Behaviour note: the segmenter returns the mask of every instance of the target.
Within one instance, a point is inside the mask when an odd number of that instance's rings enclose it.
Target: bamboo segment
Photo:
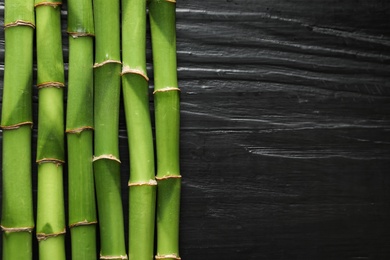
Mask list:
[[[69,227],[71,231],[72,260],[96,259],[96,223],[97,225],[95,202],[95,194],[92,159],[93,159],[93,115],[93,36],[94,33],[92,0],[68,0],[68,7],[69,60],[68,91],[66,128],[68,149],[68,173],[69,187],[68,191],[69,205]]]
[[[65,259],[65,245],[64,241],[65,227],[64,194],[63,196],[63,169],[62,164],[65,160],[64,149],[64,117],[63,100],[64,70],[62,50],[60,6],[61,2],[50,3],[39,0],[35,2],[37,31],[37,58],[38,76],[37,85],[39,89],[38,134],[37,154],[38,172],[37,238],[39,243],[39,253],[40,259]]]
[[[180,110],[179,91],[177,79],[176,46],[175,3],[170,1],[152,0],[149,5],[149,13],[151,29],[155,88],[154,94],[155,108],[156,139],[157,161],[157,174],[156,178],[158,183],[157,192],[157,252],[156,259],[180,259],[179,254],[179,222],[181,181],[179,159],[179,144]]]
[[[146,70],[146,1],[142,0],[124,0],[122,3],[122,41],[123,63],[122,78],[126,120],[128,135],[130,162],[129,197],[129,259],[140,260],[149,260],[153,259],[154,253],[154,236],[155,214],[156,187],[154,161],[153,138],[149,108],[148,87],[148,80]]]
[[[4,17],[5,31],[5,63],[2,113],[1,117],[2,137],[2,206],[1,227],[3,232],[2,259],[32,259],[32,233],[34,226],[31,169],[31,136],[32,114],[32,78],[33,68],[32,64],[33,56],[33,39],[35,23],[33,0],[6,0]]]
[[[125,242],[123,212],[122,205],[120,182],[120,167],[118,139],[120,92],[120,70],[121,66],[120,57],[120,31],[119,26],[120,19],[119,0],[94,0],[95,37],[96,49],[95,54],[94,85],[95,89],[94,104],[94,121],[95,125],[94,150],[94,173],[97,197],[99,218],[100,236],[100,259],[127,259]]]

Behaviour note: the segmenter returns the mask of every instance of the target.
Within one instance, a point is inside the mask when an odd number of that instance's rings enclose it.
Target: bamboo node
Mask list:
[[[32,22],[20,20],[16,20],[15,22],[12,22],[4,25],[4,27],[5,29],[10,27],[21,26],[27,26],[31,27],[35,29],[35,24]]]
[[[94,130],[94,128],[90,126],[83,126],[85,127],[81,127],[67,130],[64,132],[71,134],[80,134],[82,131],[87,130]]]
[[[158,89],[153,92],[153,94],[155,94],[161,92],[176,91],[180,91],[178,92],[182,91],[178,88],[176,87],[167,87],[159,89]]]
[[[68,33],[71,37],[75,39],[75,38],[82,37],[94,37],[95,35],[91,33],[85,32],[68,32]]]
[[[2,231],[7,232],[27,232],[31,233],[33,231],[34,227],[7,227],[0,225],[0,226],[2,230]]]
[[[122,162],[115,156],[111,154],[102,154],[104,155],[97,156],[93,156],[93,160],[92,161],[94,162],[98,160],[105,159],[107,159],[119,162],[120,163]]]
[[[55,8],[63,3],[61,2],[49,2],[45,1],[47,2],[41,2],[34,5],[34,7],[45,6],[50,6]]]
[[[53,163],[57,165],[58,166],[59,166],[65,163],[65,161],[59,159],[53,158],[41,158],[43,159],[36,160],[37,165],[38,164],[47,163]]]
[[[44,88],[48,88],[52,87],[57,88],[61,88],[65,87],[65,84],[61,82],[46,82],[38,84],[37,83],[37,88],[39,89]]]
[[[20,128],[22,126],[27,125],[31,125],[31,129],[33,125],[33,122],[29,121],[24,121],[26,122],[23,122],[11,125],[6,125],[8,126],[4,125],[0,126],[1,129],[6,130],[12,130]]]
[[[128,186],[130,187],[135,186],[155,186],[157,185],[157,181],[152,179],[148,181],[146,181],[132,182],[128,182]]]
[[[69,228],[72,228],[80,226],[94,225],[98,223],[95,219],[95,221],[82,220],[84,221],[80,221],[75,223],[69,224]]]
[[[104,61],[99,63],[95,63],[93,66],[93,68],[96,68],[101,67],[107,64],[111,63],[122,64],[121,61],[115,60],[106,60]]]
[[[157,181],[162,181],[170,179],[180,179],[183,177],[180,175],[165,175],[161,177],[157,177],[157,176],[155,177]]]
[[[120,259],[126,260],[128,259],[127,255],[111,256],[106,256],[100,255],[100,259],[109,259],[113,260]]]
[[[148,77],[143,70],[135,68],[131,68],[126,66],[127,67],[123,67],[121,74],[121,76],[122,76],[126,74],[137,74],[143,77],[147,81],[149,81],[149,78]]]
[[[44,233],[37,233],[36,235],[38,242],[41,241],[43,241],[53,237],[55,237],[66,234],[66,229],[63,230],[63,231],[55,233],[48,234]]]
[[[155,256],[155,258],[156,260],[163,259],[172,259],[181,260],[181,259],[177,254],[173,254],[159,255],[159,254]]]

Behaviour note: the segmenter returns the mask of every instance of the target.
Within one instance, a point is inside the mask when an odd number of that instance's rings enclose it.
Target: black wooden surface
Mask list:
[[[218,0],[200,1],[178,0],[177,8],[178,73],[181,90],[181,173],[183,177],[181,219],[181,257],[188,260],[209,259],[390,259],[390,74],[390,2],[366,0]],[[125,123],[122,110],[120,127],[123,179],[123,201],[127,219],[127,199],[128,159]],[[4,70],[4,36],[1,30],[1,78]],[[152,78],[150,45],[148,47],[149,74]],[[67,44],[64,19],[64,44]],[[36,183],[36,166],[34,166],[34,183]],[[67,47],[63,52],[67,61]],[[5,11],[1,0],[1,13]],[[35,89],[35,114],[37,98]],[[63,7],[65,20],[66,2]]]

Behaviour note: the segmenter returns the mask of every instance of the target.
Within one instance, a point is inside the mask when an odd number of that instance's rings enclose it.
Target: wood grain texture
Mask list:
[[[181,219],[181,257],[188,260],[208,259],[390,259],[390,175],[390,5],[389,1],[343,0],[217,0],[201,1],[179,0],[177,4],[177,29],[178,73],[181,90],[182,128],[181,137],[181,165],[183,180]],[[125,123],[122,109],[120,126],[123,191],[123,204],[127,207],[127,183],[129,166]],[[4,38],[2,30],[0,74],[3,78]],[[148,44],[148,73],[152,78],[151,51]],[[64,27],[64,43],[67,43],[65,31],[66,1],[63,6]],[[1,0],[0,7],[3,16],[4,6]],[[63,53],[67,61],[67,46]]]

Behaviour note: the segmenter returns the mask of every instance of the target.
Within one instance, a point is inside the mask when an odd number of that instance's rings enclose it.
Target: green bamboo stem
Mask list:
[[[68,170],[69,226],[71,233],[72,260],[96,259],[96,223],[97,225],[95,202],[95,190],[94,185],[92,160],[93,156],[93,100],[93,36],[94,32],[92,0],[68,0],[68,7],[69,60],[67,111],[66,127],[68,150]]]
[[[155,214],[156,187],[154,161],[153,138],[149,108],[148,87],[148,80],[146,70],[146,1],[142,0],[124,0],[122,3],[122,42],[123,64],[122,76],[123,92],[128,137],[130,161],[129,196],[129,259],[140,260],[149,260],[153,259],[154,253],[154,236]]]
[[[157,192],[157,252],[156,259],[180,259],[179,254],[179,221],[181,180],[179,160],[179,144],[180,110],[179,91],[177,77],[176,48],[176,34],[175,1],[170,1],[152,0],[149,5],[149,11],[152,41],[153,61],[155,90],[154,92],[156,135],[157,165],[157,173],[156,178],[158,183]]]
[[[1,124],[3,136],[2,151],[2,206],[1,227],[3,232],[2,259],[32,259],[32,233],[34,225],[31,173],[31,136],[32,114],[32,81],[33,39],[35,23],[33,0],[6,0],[4,17],[5,31],[5,64],[3,98]]]
[[[37,31],[36,29],[37,49],[37,61],[38,73],[37,86],[39,90],[37,157],[38,169],[37,228],[37,237],[39,244],[39,253],[40,259],[66,259],[64,238],[65,232],[65,217],[63,187],[63,169],[62,165],[65,159],[64,148],[64,114],[63,103],[64,69],[62,54],[62,48],[60,6],[61,2],[52,2],[37,0],[35,2]]]
[[[120,70],[121,66],[120,55],[119,0],[94,0],[95,38],[95,42],[96,46],[95,50],[94,81],[94,121],[95,125],[94,146],[94,173],[97,197],[100,233],[100,258],[104,259],[108,257],[111,259],[127,259],[125,242],[123,212],[121,195],[119,150],[118,139],[120,92]]]

